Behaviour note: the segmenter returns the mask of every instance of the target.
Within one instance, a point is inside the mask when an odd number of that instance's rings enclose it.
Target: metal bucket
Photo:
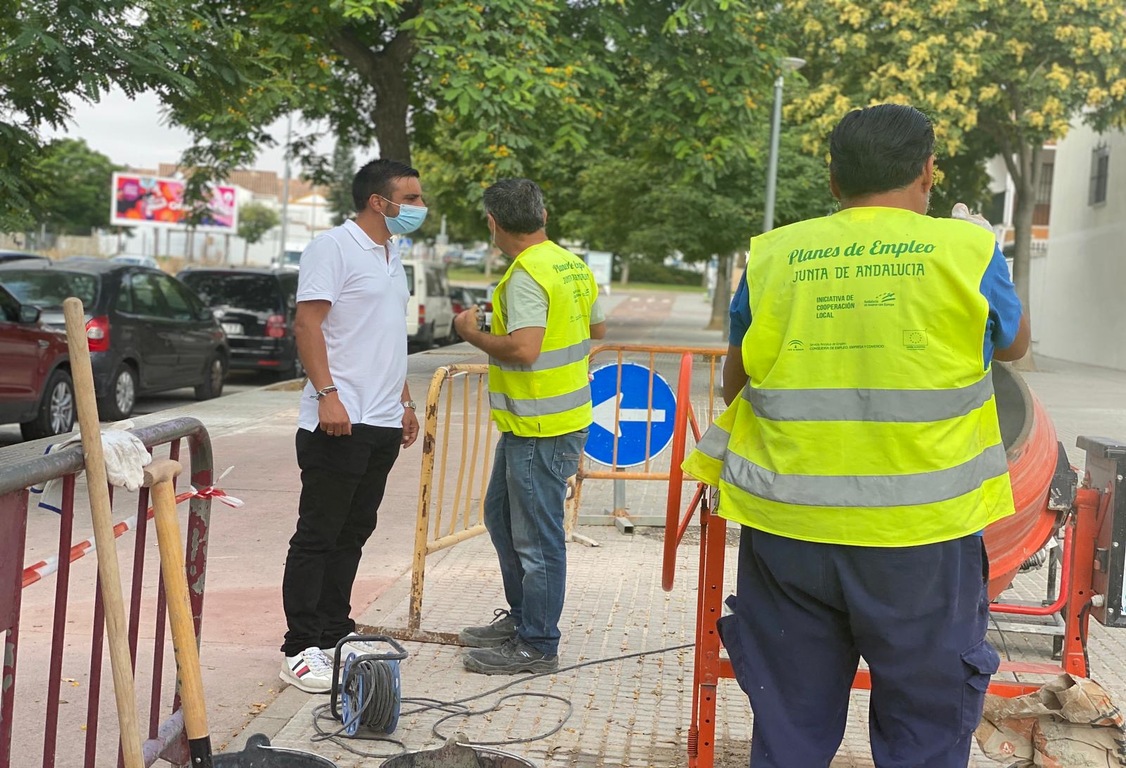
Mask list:
[[[271,746],[268,738],[261,734],[254,734],[248,740],[243,752],[213,755],[212,768],[337,768],[336,764],[326,759],[310,753]]]
[[[382,768],[537,768],[534,764],[520,757],[488,748],[465,745],[451,739],[446,745],[438,749],[419,752],[407,753],[392,758],[381,764]]]

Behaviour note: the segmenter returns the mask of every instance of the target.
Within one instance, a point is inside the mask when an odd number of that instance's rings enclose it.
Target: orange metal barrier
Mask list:
[[[617,392],[621,391],[621,367],[624,361],[639,363],[664,376],[677,391],[678,414],[681,402],[691,404],[694,398],[698,405],[688,409],[694,421],[696,411],[702,412],[709,424],[717,412],[716,399],[721,387],[720,361],[726,353],[726,348],[648,345],[634,344],[602,344],[591,351],[590,362],[592,371],[604,365],[618,365],[619,371]],[[611,480],[616,481],[639,480],[670,480],[668,457],[648,458],[637,468],[625,468],[618,466],[618,436],[613,440],[613,458],[609,465],[592,462],[585,454],[581,457],[567,520],[567,531],[573,531],[582,502],[583,483],[588,480]],[[683,357],[700,360],[706,364],[706,368],[698,380],[693,380],[691,365],[685,378],[684,370],[677,367]],[[625,509],[615,506],[611,516],[629,519],[631,515]],[[653,410],[653,378],[651,375],[647,398],[648,410]],[[620,418],[620,405],[615,410],[615,426]],[[592,468],[592,464],[601,468]]]
[[[422,423],[423,450],[410,597],[406,626],[360,627],[361,631],[421,642],[458,643],[456,634],[422,628],[422,613],[427,557],[486,532],[483,521],[484,502],[497,434],[489,413],[486,364],[447,365],[436,370],[429,387]],[[720,379],[718,363],[726,349],[609,344],[596,347],[590,357],[593,366],[612,358],[619,367],[625,360],[642,363],[672,380],[676,377],[676,364],[682,357],[703,359],[707,364],[706,375],[694,382],[690,374],[679,381],[685,404],[695,397],[701,408],[691,407],[688,412],[702,411],[710,422],[716,412],[715,401]],[[638,471],[622,471],[616,466],[617,442],[615,437],[615,461],[606,469],[592,470],[585,456],[580,458],[579,469],[571,491],[565,526],[569,536],[582,541],[573,531],[581,504],[582,480],[668,480],[667,457],[646,460]],[[647,401],[652,411],[652,377]],[[691,415],[695,434],[701,431]]]

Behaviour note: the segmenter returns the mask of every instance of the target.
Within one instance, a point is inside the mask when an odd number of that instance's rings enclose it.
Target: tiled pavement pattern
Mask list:
[[[498,748],[523,756],[541,768],[620,766],[671,768],[687,765],[685,747],[691,701],[691,650],[677,651],[599,665],[519,683],[507,692],[538,691],[564,696],[571,701],[575,711],[560,732],[544,740]],[[563,621],[562,665],[690,643],[695,613],[696,537],[687,537],[680,554],[674,592],[663,593],[659,581],[661,542],[658,533],[645,531],[629,537],[609,528],[587,527],[582,532],[602,542],[599,548],[571,545],[569,591]],[[454,632],[464,625],[486,622],[503,602],[493,552],[486,537],[478,537],[448,551],[429,567],[423,611],[423,629]],[[459,648],[408,642],[410,654],[401,671],[405,696],[456,699],[484,692],[509,681],[470,674],[462,669]],[[554,727],[565,705],[537,699],[515,699],[487,717],[449,720],[440,728],[445,735],[462,730],[476,742],[526,738]],[[746,766],[751,717],[746,699],[733,680],[720,683],[716,766]],[[330,743],[313,744],[312,709],[325,698],[314,696],[274,739],[274,744],[312,750],[335,761],[342,768],[375,764]],[[1121,701],[1126,694],[1126,680],[1122,675],[1126,633],[1114,633],[1093,623],[1091,637],[1096,676]],[[867,740],[867,693],[854,692],[849,724],[834,768],[872,765]],[[406,626],[406,583],[383,596],[363,618],[367,624]],[[438,715],[428,713],[403,717],[395,735],[413,749],[431,748],[441,743],[429,732]],[[1046,661],[1050,652],[1050,639],[1006,633],[1005,641],[1012,655]],[[1045,570],[1021,577],[1017,590],[1024,599],[1043,596]],[[348,742],[350,746],[381,752],[388,751],[373,742]],[[976,755],[971,766],[997,766],[991,760]],[[492,705],[500,694],[471,704],[475,709]],[[734,562],[728,562],[727,582],[734,582]]]

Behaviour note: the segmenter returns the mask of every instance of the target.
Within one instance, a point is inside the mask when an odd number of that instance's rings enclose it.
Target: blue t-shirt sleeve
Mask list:
[[[1022,307],[1009,273],[1008,265],[1000,248],[995,246],[994,254],[981,281],[980,292],[988,301],[989,312],[983,349],[985,364],[990,365],[994,350],[1007,348],[1013,343],[1019,330],[1022,313]]]
[[[729,312],[730,321],[729,326],[729,345],[737,347],[741,346],[744,337],[749,329],[751,322],[751,315],[749,303],[749,291],[746,280],[746,274],[744,273],[739,283],[730,305]]]

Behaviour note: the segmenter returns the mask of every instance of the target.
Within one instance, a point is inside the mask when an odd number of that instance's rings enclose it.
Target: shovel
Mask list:
[[[144,470],[145,485],[150,488],[169,615],[171,623],[174,653],[177,664],[185,727],[192,768],[212,768],[212,749],[206,712],[200,665],[193,620],[175,497],[175,480],[181,471],[181,466],[177,461],[166,459],[152,461]]]

